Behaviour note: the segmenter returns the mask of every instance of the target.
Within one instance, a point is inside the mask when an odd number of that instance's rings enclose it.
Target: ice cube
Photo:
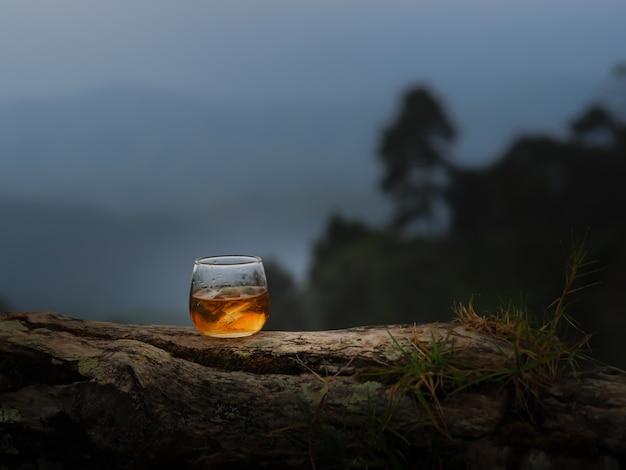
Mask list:
[[[221,310],[224,314],[223,321],[228,325],[232,324],[238,320],[243,316],[245,311],[252,303],[252,302],[239,301],[225,305]]]
[[[196,294],[196,297],[207,300],[210,300],[216,297],[220,294],[220,289],[215,289],[207,288]]]

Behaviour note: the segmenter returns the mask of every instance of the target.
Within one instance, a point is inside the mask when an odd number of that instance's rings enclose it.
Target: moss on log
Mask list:
[[[405,394],[397,394],[398,387],[370,371],[396,365],[416,339],[427,344],[446,338],[453,343],[457,361],[489,365],[490,371],[505,366],[501,345],[492,337],[457,324],[393,325],[310,332],[263,331],[247,338],[229,339],[206,338],[188,327],[136,325],[81,320],[49,312],[0,313],[0,468],[46,467],[65,468],[316,468],[421,468],[432,463],[452,468],[560,468],[574,463],[581,468],[619,468],[626,459],[626,372],[608,367],[563,377],[542,390],[541,399],[531,420],[512,411],[515,391],[496,381],[442,396],[422,406]]]

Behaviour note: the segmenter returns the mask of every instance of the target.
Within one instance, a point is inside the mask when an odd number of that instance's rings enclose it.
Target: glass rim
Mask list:
[[[226,266],[241,265],[262,263],[262,258],[255,255],[213,255],[197,258],[193,264],[199,265],[214,266]]]

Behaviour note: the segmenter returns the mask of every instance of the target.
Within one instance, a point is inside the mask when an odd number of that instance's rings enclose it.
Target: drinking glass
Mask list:
[[[249,336],[261,330],[269,316],[269,296],[265,271],[260,257],[244,255],[229,255],[204,257],[195,260],[192,276],[189,303],[190,316],[196,329],[205,335],[213,337],[231,338]]]

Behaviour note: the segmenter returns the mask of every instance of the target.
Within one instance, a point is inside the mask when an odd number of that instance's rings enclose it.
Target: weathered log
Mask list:
[[[136,325],[81,320],[52,312],[0,314],[0,468],[17,468],[29,463],[34,468],[322,468],[352,464],[372,467],[418,466],[435,457],[451,468],[516,468],[558,468],[574,461],[579,468],[619,468],[626,460],[626,373],[609,367],[559,379],[544,391],[535,423],[511,413],[512,392],[500,383],[471,388],[440,400],[441,409],[427,412],[411,398],[392,393],[395,388],[369,370],[398,363],[415,338],[425,342],[451,339],[460,360],[486,363],[496,369],[503,360],[499,344],[491,338],[455,324],[399,325],[310,332],[263,331],[247,338],[219,339],[203,337],[191,327]],[[390,440],[374,449],[386,435]]]

